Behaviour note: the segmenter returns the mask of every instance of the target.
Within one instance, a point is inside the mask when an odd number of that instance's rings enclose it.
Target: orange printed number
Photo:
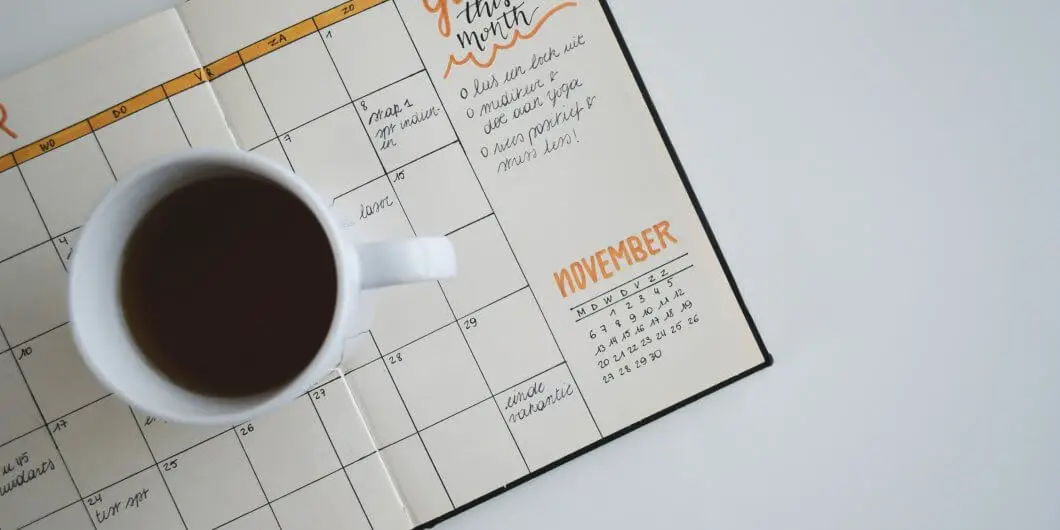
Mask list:
[[[18,134],[16,133],[6,125],[8,114],[6,107],[0,102],[0,130],[1,130],[8,135],[13,139],[18,139]]]

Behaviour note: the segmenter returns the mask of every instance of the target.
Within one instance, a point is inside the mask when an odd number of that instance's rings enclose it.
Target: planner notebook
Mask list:
[[[0,82],[0,529],[404,529],[436,523],[771,363],[606,5],[598,0],[354,0],[190,0]],[[187,427],[144,415],[110,394],[87,372],[72,342],[66,307],[67,271],[76,254],[79,229],[98,200],[132,168],[159,155],[199,147],[245,149],[269,158],[306,179],[363,240],[448,235],[456,249],[461,274],[448,281],[399,287],[380,292],[371,328],[351,331],[342,368],[357,403],[350,400],[342,379],[332,376],[274,414],[224,428]]]

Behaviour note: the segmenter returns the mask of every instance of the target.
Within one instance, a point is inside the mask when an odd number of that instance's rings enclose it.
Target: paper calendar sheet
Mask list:
[[[596,0],[357,0],[336,5],[333,1],[193,0],[0,82],[0,201],[0,529],[402,529],[434,523],[612,437],[770,363],[638,80],[605,6]],[[376,453],[339,380],[326,381],[274,415],[226,428],[187,427],[144,416],[103,390],[78,359],[66,321],[66,271],[76,251],[79,228],[102,195],[135,166],[153,157],[191,147],[240,148],[264,155],[300,174],[368,239],[447,234],[457,249],[461,275],[449,281],[395,288],[381,294],[375,322],[349,345],[344,367],[381,451]],[[383,473],[385,462],[410,510],[404,514]]]

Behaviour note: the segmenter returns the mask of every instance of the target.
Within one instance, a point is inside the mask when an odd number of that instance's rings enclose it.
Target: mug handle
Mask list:
[[[372,289],[402,284],[448,279],[456,275],[457,267],[454,247],[448,239],[443,237],[421,237],[408,239],[355,244],[361,272],[361,285],[363,289]]]

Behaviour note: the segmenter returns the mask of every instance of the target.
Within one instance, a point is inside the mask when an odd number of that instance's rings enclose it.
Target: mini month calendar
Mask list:
[[[771,363],[606,6],[600,0],[306,0],[190,0],[0,82],[0,506],[0,529],[408,529],[438,522]],[[394,287],[378,294],[374,321],[347,344],[342,368],[355,400],[336,375],[277,412],[243,424],[215,428],[180,425],[142,414],[103,389],[79,359],[67,320],[67,271],[76,255],[79,229],[102,196],[134,167],[160,155],[200,147],[241,149],[261,154],[306,179],[363,240],[445,235],[456,249],[461,274],[449,281]]]

